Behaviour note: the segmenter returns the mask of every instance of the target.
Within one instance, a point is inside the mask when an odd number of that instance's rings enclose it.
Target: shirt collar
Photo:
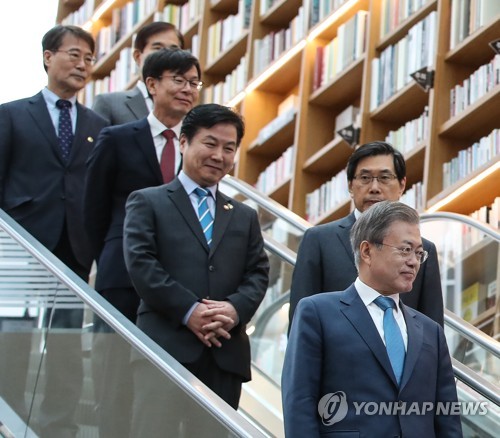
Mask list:
[[[171,128],[166,127],[161,121],[160,122],[151,110],[147,118],[153,137],[156,137],[157,135],[161,135],[164,130],[169,129],[173,130],[175,132],[177,139],[179,139],[181,126],[182,125],[182,121],[177,125]]]
[[[191,195],[194,190],[201,186],[195,182],[182,170],[181,171],[178,176],[179,179],[181,183],[186,191],[188,195]],[[216,185],[208,187],[203,187],[206,189],[210,192],[215,201],[216,197],[217,185]]]
[[[355,219],[358,220],[362,213],[363,212],[361,212],[356,208],[354,211]]]
[[[365,306],[367,306],[373,302],[377,298],[382,295],[381,294],[366,284],[358,277],[355,281],[354,285],[357,291]],[[399,294],[398,293],[387,296],[391,298],[396,302],[396,306],[399,311]]]
[[[46,87],[42,89],[42,94],[47,104],[51,107],[56,108],[56,102],[61,98],[56,94],[52,91]],[[76,95],[74,95],[70,98],[66,99],[63,100],[69,100],[72,104],[72,108],[74,108],[76,104],[77,98],[76,100]]]

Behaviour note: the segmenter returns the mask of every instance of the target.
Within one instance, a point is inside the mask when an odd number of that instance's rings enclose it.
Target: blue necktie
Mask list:
[[[380,296],[373,302],[384,311],[384,315],[383,322],[385,343],[389,358],[398,384],[400,384],[404,366],[405,356],[405,350],[403,338],[399,327],[393,315],[393,311],[396,307],[396,303],[392,298]]]
[[[74,136],[73,135],[72,125],[70,113],[70,109],[72,105],[71,101],[59,99],[56,103],[56,105],[60,110],[58,128],[58,133],[59,143],[63,159],[67,162],[69,159]]]
[[[194,191],[199,198],[198,203],[198,217],[208,244],[210,246],[212,239],[213,222],[213,218],[208,206],[208,202],[209,190],[198,187]]]

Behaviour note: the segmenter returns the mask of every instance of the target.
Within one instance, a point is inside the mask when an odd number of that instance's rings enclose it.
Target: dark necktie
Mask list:
[[[384,312],[383,324],[386,347],[391,364],[398,384],[400,384],[401,378],[403,372],[405,357],[405,350],[403,338],[399,327],[394,317],[393,310],[397,306],[393,298],[380,296],[374,300],[374,303],[381,308]]]
[[[60,110],[58,128],[58,137],[62,155],[63,159],[67,162],[69,159],[74,136],[73,134],[71,118],[70,111],[72,104],[71,102],[67,100],[59,99],[56,103],[57,108]]]
[[[199,198],[198,203],[198,217],[208,244],[210,246],[212,240],[213,220],[212,214],[211,214],[209,209],[208,202],[209,191],[206,189],[198,187],[194,191]]]
[[[174,139],[176,136],[174,131],[169,129],[162,132],[162,134],[165,138],[166,142],[161,154],[160,165],[161,171],[163,178],[163,182],[167,183],[173,180],[175,176],[175,150]]]

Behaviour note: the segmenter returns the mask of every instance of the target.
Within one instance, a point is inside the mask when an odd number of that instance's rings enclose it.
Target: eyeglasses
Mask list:
[[[175,85],[179,87],[180,88],[184,88],[187,82],[188,83],[189,83],[190,88],[194,90],[201,90],[204,84],[202,81],[198,80],[189,80],[181,76],[173,75],[162,75],[164,76],[159,76],[158,79],[163,79],[161,78],[166,77],[171,78]]]
[[[77,64],[83,57],[84,64],[88,66],[93,66],[96,62],[96,58],[89,54],[86,54],[82,55],[81,51],[75,50],[56,50],[52,53],[62,52],[67,54],[71,63]]]
[[[363,175],[358,175],[353,177],[353,179],[356,179],[362,185],[368,185],[372,183],[374,179],[377,179],[378,183],[383,184],[381,185],[386,185],[390,184],[393,180],[397,179],[397,176],[393,174],[385,174],[378,176],[374,176],[367,174],[361,174]]]
[[[385,244],[381,242],[373,242],[377,245],[381,245],[393,248],[398,250],[399,251],[401,256],[405,259],[409,259],[413,253],[414,253],[417,259],[420,264],[424,263],[427,259],[429,255],[427,251],[423,250],[417,250],[410,247],[409,246],[400,248],[401,247],[396,247],[391,245]]]

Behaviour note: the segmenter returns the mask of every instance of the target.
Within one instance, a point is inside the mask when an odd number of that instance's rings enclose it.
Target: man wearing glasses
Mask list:
[[[397,201],[404,192],[406,181],[406,165],[403,156],[389,144],[377,141],[362,145],[352,154],[347,163],[347,174],[349,191],[355,207],[354,212],[336,221],[310,228],[305,233],[298,252],[291,287],[289,317],[291,325],[296,306],[301,298],[323,292],[344,290],[357,278],[357,271],[349,239],[350,232],[357,218],[372,205],[384,200]],[[438,261],[435,244],[423,238],[424,251],[428,254],[428,260],[420,269],[410,292],[403,295],[402,299],[405,304],[423,313],[443,326],[443,301]]]
[[[159,21],[151,23],[141,28],[138,32],[134,41],[133,58],[139,70],[141,76],[135,87],[129,90],[119,91],[97,95],[92,109],[108,121],[110,125],[116,125],[130,122],[141,119],[147,116],[152,109],[153,105],[152,99],[148,94],[147,88],[145,83],[142,79],[142,70],[146,57],[155,51],[165,48],[184,48],[184,40],[183,36],[173,24]]]
[[[383,201],[364,211],[351,229],[350,239],[355,262],[359,274],[353,283],[343,291],[318,294],[299,301],[290,333],[282,375],[282,391],[285,432],[286,438],[321,436],[418,437],[423,436],[462,437],[461,421],[452,366],[443,329],[436,323],[419,312],[404,305],[401,300],[411,289],[418,272],[425,269],[427,254],[420,235],[418,212],[401,202]]]
[[[83,88],[90,76],[94,60],[94,41],[91,35],[78,27],[59,25],[48,31],[42,39],[43,63],[48,79],[47,86],[35,96],[4,104],[0,108],[0,206],[33,236],[81,278],[87,282],[93,257],[84,231],[82,206],[86,162],[100,131],[106,124],[105,120],[77,102],[76,94]],[[80,397],[82,381],[81,336],[83,308],[58,309],[47,312],[47,319],[55,330],[48,337],[45,373],[47,390],[41,405],[39,417],[35,411],[32,415],[41,426],[40,433],[43,437],[75,436],[79,432],[73,416]],[[0,396],[11,401],[1,386],[22,391],[15,403],[24,421],[24,391],[30,345],[17,345],[18,355],[3,354],[1,361],[4,365],[13,360],[4,370],[0,362]],[[11,377],[14,372],[22,382]],[[75,335],[69,329],[77,329]],[[34,343],[34,351],[39,349]]]
[[[174,179],[181,164],[179,145],[180,126],[184,117],[197,103],[202,85],[200,64],[190,52],[174,48],[163,48],[150,54],[145,61],[142,74],[149,93],[153,101],[153,109],[148,116],[140,120],[107,128],[103,130],[89,159],[84,199],[84,222],[97,264],[95,289],[134,324],[140,299],[133,287],[125,266],[123,247],[123,229],[126,199],[132,191],[167,183]],[[97,335],[94,347],[98,350],[103,349],[107,358],[104,370],[99,411],[101,421],[100,436],[126,436],[129,427],[127,418],[113,414],[116,407],[131,401],[131,378],[128,368],[128,350],[124,352],[121,343],[104,341],[109,328],[98,319],[94,324]]]

